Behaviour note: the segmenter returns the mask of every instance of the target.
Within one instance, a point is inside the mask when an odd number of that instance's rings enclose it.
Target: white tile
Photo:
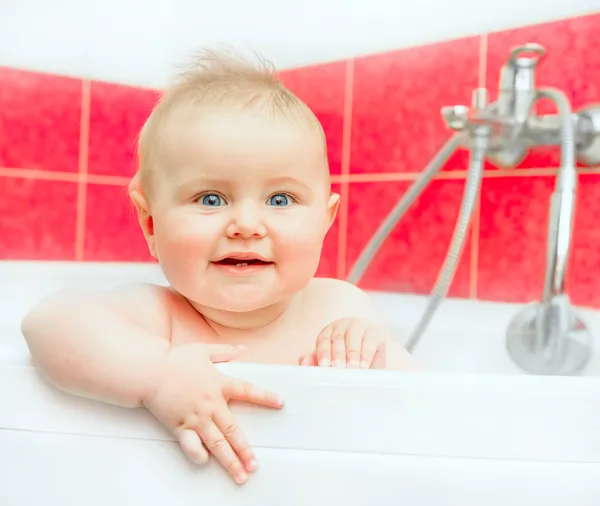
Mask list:
[[[600,8],[600,0],[577,0],[573,2],[551,4],[544,0],[529,1],[526,9],[522,9],[519,0],[510,0],[488,4],[484,10],[479,0],[455,0],[449,3],[436,0],[423,0],[411,3],[409,9],[404,2],[391,3],[387,0],[308,0],[303,3],[275,2],[268,0],[245,2],[241,0],[210,4],[191,0],[173,0],[173,57],[177,60],[200,46],[218,43],[227,43],[259,50],[280,68],[290,67],[333,60],[454,38],[592,12]]]
[[[86,19],[86,2],[79,0],[63,0],[59,1],[33,0],[4,0],[0,5],[0,65],[80,77],[86,75],[86,58],[85,49],[88,36],[85,25]]]
[[[163,87],[169,72],[169,22],[171,10],[171,1],[147,0],[88,0],[88,32],[81,42],[87,46],[86,50],[88,55],[90,78],[154,88]]]
[[[0,64],[83,76],[88,74],[99,79],[161,88],[173,74],[173,66],[198,47],[219,43],[258,50],[281,68],[327,61],[399,48],[600,11],[600,0],[577,0],[551,3],[546,0],[530,0],[524,10],[521,0],[508,0],[486,4],[485,9],[479,0],[455,0],[451,2],[423,0],[409,4],[384,0],[307,0],[302,4],[269,0],[212,2],[192,0],[54,0],[4,0],[0,6]]]

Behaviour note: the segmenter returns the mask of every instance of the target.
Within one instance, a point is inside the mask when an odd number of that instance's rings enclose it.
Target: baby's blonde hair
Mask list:
[[[324,133],[321,124],[308,106],[288,89],[277,76],[274,67],[271,62],[256,54],[256,62],[231,50],[213,50],[205,49],[193,58],[191,64],[180,73],[174,84],[165,90],[140,132],[137,148],[138,165],[137,172],[130,185],[130,190],[140,189],[147,193],[151,191],[151,177],[156,171],[162,139],[169,123],[177,113],[195,114],[204,106],[220,106],[237,107],[241,111],[251,108],[260,108],[264,113],[273,117],[282,116],[289,120],[318,133],[322,138],[326,150]]]

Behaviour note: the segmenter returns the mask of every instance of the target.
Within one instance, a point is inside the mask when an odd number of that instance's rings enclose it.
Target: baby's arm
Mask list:
[[[26,315],[22,323],[22,331],[33,359],[40,371],[57,387],[70,393],[126,407],[136,407],[142,405],[142,400],[156,388],[163,365],[170,347],[168,315],[159,298],[159,292],[145,286],[134,286],[106,292],[60,292],[44,299]],[[141,326],[142,308],[148,323]],[[154,326],[154,332],[149,331],[149,326]]]
[[[22,330],[34,360],[42,373],[59,388],[70,393],[126,407],[145,407],[176,436],[187,456],[196,463],[205,463],[209,457],[203,443],[238,483],[246,482],[247,472],[256,469],[254,453],[230,411],[226,402],[231,399],[277,408],[282,408],[282,400],[276,395],[242,380],[225,377],[213,366],[213,362],[236,358],[242,350],[226,345],[207,345],[200,343],[172,346],[169,304],[171,292],[160,287],[138,286],[100,293],[60,293],[47,298],[27,314],[22,324]]]

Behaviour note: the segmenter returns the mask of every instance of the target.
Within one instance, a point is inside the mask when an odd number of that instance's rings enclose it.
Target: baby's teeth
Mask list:
[[[244,267],[248,265],[248,264],[244,262],[245,263],[240,263],[236,264],[236,267]]]

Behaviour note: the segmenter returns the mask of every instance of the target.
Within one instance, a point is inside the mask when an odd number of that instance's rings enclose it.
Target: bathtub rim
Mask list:
[[[287,400],[283,412],[241,405],[231,406],[253,447],[420,456],[600,463],[600,379],[585,377],[549,377],[382,371],[357,371],[247,364],[222,364],[218,366],[224,373],[246,379],[283,394]],[[120,408],[64,394],[45,382],[32,365],[3,362],[0,370],[0,429],[114,438],[141,439],[152,441],[174,441],[174,437],[143,409]]]

